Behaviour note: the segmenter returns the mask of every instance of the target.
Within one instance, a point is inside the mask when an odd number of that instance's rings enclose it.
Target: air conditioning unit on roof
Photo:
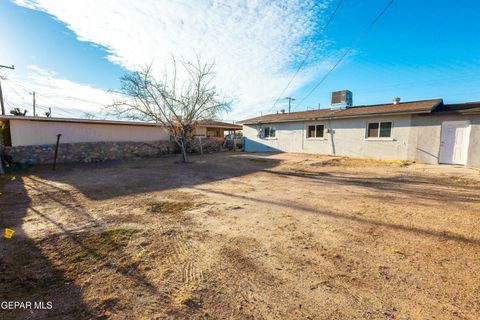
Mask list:
[[[331,105],[334,106],[342,106],[351,107],[353,104],[353,94],[351,91],[347,90],[340,90],[342,91],[338,91],[332,92],[332,96]]]

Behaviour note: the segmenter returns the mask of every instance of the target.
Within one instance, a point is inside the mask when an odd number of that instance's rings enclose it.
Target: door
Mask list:
[[[440,152],[440,156],[439,163],[456,164],[461,164],[465,165],[467,162],[470,131],[470,121],[445,121],[442,123]]]

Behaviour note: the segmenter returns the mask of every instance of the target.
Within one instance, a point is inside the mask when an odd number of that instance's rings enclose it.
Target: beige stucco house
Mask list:
[[[459,164],[480,167],[480,103],[444,104],[442,98],[422,101],[401,102],[397,100],[389,104],[357,106],[288,113],[271,114],[242,121],[245,140],[245,150],[251,152],[289,152],[310,153],[393,160],[413,160],[426,163],[440,163]]]
[[[168,130],[160,125],[153,123],[123,121],[59,118],[16,116],[0,116],[0,123],[8,123],[8,132],[6,132],[10,137],[9,145],[14,147],[19,146],[47,145],[55,143],[57,134],[61,134],[61,143],[107,142],[129,142],[168,141],[170,137]],[[225,131],[231,131],[240,130],[241,126],[224,122],[214,121],[203,121],[194,130],[195,135],[201,137],[218,137],[223,138]]]

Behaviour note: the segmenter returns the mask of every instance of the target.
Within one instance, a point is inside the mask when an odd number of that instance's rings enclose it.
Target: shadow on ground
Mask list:
[[[27,238],[22,229],[22,225],[29,208],[31,200],[26,191],[21,177],[15,177],[15,181],[0,180],[0,225],[2,229],[2,239],[0,239],[0,301],[6,301],[31,302],[33,307],[34,302],[44,302],[44,310],[26,310],[22,309],[12,310],[0,309],[0,318],[7,319],[70,319],[87,318],[94,315],[82,301],[81,289],[65,278],[64,273],[53,266],[51,262],[41,249],[37,241]],[[15,233],[12,239],[3,239],[3,232],[6,227],[14,229]],[[48,307],[47,302],[52,302],[52,309]]]
[[[0,310],[0,318],[21,319],[70,319],[103,317],[108,310],[116,308],[115,301],[97,302],[84,302],[84,288],[75,283],[77,272],[97,272],[103,268],[114,271],[121,278],[128,279],[132,286],[158,296],[158,300],[168,300],[163,294],[157,292],[156,286],[137,270],[137,266],[126,258],[121,249],[135,230],[123,229],[109,229],[88,210],[86,205],[73,195],[71,190],[64,189],[55,182],[71,186],[89,200],[103,200],[125,196],[192,186],[241,176],[268,169],[278,165],[278,160],[247,160],[248,165],[244,165],[245,160],[232,157],[229,161],[224,161],[228,154],[218,154],[205,157],[191,157],[194,163],[176,164],[177,157],[167,157],[159,159],[144,159],[137,162],[115,162],[96,164],[82,164],[58,165],[56,172],[47,167],[38,167],[27,173],[10,176],[0,182],[0,226],[16,229],[16,235],[11,240],[1,239],[0,248],[0,301],[52,301],[54,307],[50,310]],[[32,219],[53,227],[51,234],[36,234],[34,239],[30,238],[23,229],[24,219]],[[49,203],[60,209],[61,216],[49,210]],[[79,267],[85,270],[71,270]],[[103,246],[99,251],[98,242]],[[32,194],[37,201],[31,199]]]

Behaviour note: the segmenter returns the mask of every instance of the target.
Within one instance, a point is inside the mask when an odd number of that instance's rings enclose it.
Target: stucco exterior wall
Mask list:
[[[195,136],[197,136],[206,137],[207,135],[207,128],[202,126],[198,127],[196,127],[193,132]]]
[[[409,159],[409,142],[411,138],[411,115],[402,116],[355,118],[326,121],[296,122],[271,124],[276,127],[276,138],[261,138],[257,136],[260,125],[244,125],[243,130],[245,138],[245,151],[250,152],[288,152],[311,153],[373,158],[389,160],[397,159],[402,160]],[[366,132],[367,122],[392,121],[393,125],[391,138],[385,139],[366,139]],[[324,138],[306,138],[307,125],[323,124],[326,129],[332,129],[324,132]]]
[[[417,115],[412,117],[412,140],[414,141],[412,151],[413,159],[419,162],[426,163],[437,164],[440,152],[441,130],[443,121],[470,121],[471,129],[470,133],[469,146],[467,165],[470,166],[480,167],[480,115],[458,115],[444,113],[444,114]]]
[[[55,143],[57,134],[62,134],[61,139],[61,143],[99,142],[121,141],[143,142],[148,141],[169,141],[169,136],[168,131],[160,127],[152,126],[118,125],[85,123],[59,122],[20,120],[10,120],[10,129],[12,141],[12,146],[46,145]]]

